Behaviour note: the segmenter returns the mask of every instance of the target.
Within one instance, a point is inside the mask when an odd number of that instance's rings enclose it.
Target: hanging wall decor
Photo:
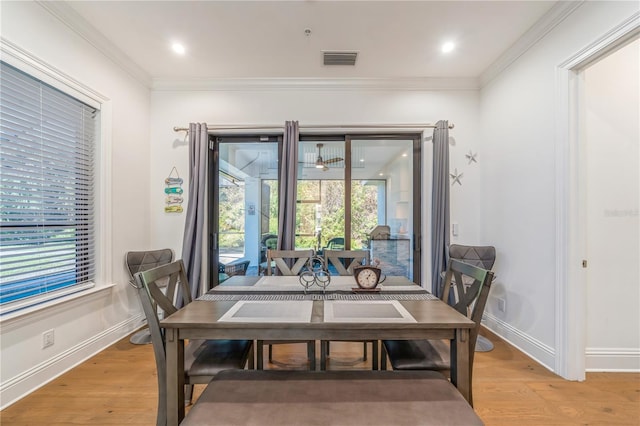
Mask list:
[[[169,175],[165,180],[165,190],[164,190],[166,197],[165,201],[166,205],[164,209],[165,213],[182,213],[183,209],[182,205],[183,199],[182,195],[183,191],[182,187],[183,179],[179,177],[176,167],[174,165]]]

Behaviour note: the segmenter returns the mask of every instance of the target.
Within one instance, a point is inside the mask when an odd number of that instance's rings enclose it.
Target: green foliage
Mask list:
[[[296,226],[296,247],[319,249],[325,247],[330,239],[336,237],[344,237],[345,223],[345,184],[343,180],[299,180],[298,184]],[[220,187],[219,204],[219,245],[230,250],[243,248],[245,237],[245,196],[244,185]],[[351,249],[358,249],[367,246],[367,235],[378,223],[378,185],[384,185],[384,181],[368,181],[367,186],[361,181],[352,181],[351,222],[352,231],[351,240]],[[268,233],[278,234],[278,186],[276,180],[262,181],[268,187],[269,195],[268,212],[261,212],[268,214]]]
[[[220,230],[219,237],[219,245],[229,249],[240,248],[244,248],[244,235],[245,193],[245,189],[243,185],[238,186],[232,185],[228,186],[220,187],[219,202],[219,226]]]

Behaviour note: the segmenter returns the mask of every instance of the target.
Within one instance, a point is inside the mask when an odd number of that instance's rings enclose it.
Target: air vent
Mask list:
[[[323,51],[323,61],[324,65],[330,66],[339,65],[354,66],[357,58],[358,52],[345,52],[327,51]]]

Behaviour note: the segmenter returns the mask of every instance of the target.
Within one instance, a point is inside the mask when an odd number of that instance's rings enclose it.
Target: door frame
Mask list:
[[[278,157],[282,158],[282,135],[261,135],[253,134],[249,135],[239,134],[231,134],[223,135],[209,133],[207,168],[207,198],[206,202],[207,208],[207,242],[206,240],[208,257],[205,263],[208,270],[206,275],[208,278],[208,288],[213,288],[219,284],[218,270],[219,266],[219,214],[217,201],[219,197],[219,144],[227,142],[268,143],[278,143]],[[278,160],[278,176],[279,178],[281,164]]]
[[[423,207],[421,203],[423,181],[422,176],[422,133],[413,132],[381,133],[355,133],[335,131],[321,134],[306,133],[300,135],[299,141],[320,140],[338,140],[345,141],[345,149],[350,146],[351,140],[377,140],[381,139],[396,140],[412,140],[413,188],[413,227],[414,231],[412,251],[413,261],[413,280],[420,283],[422,271],[422,223],[420,211]],[[221,139],[228,142],[235,141],[258,142],[278,142],[278,148],[279,158],[282,158],[282,134],[259,136],[255,134],[213,134],[209,133],[209,140],[207,166],[208,179],[207,198],[207,249],[208,287],[214,287],[219,284],[218,276],[219,256],[218,236],[219,232],[219,217],[216,200],[219,196],[219,152],[218,147]],[[345,156],[345,161],[349,160],[350,153]],[[278,170],[282,162],[278,161]]]
[[[556,318],[555,341],[556,353],[554,371],[565,379],[585,381],[586,317],[587,293],[585,268],[582,261],[586,259],[586,214],[585,153],[581,146],[584,140],[583,126],[580,122],[582,103],[581,94],[583,77],[582,72],[587,66],[640,35],[640,25],[637,12],[585,48],[570,57],[556,67],[556,103],[557,107],[555,132],[556,148],[556,242],[555,312]]]

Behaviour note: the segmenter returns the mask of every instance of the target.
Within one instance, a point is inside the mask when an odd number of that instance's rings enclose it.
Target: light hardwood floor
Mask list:
[[[563,380],[484,329],[482,333],[495,343],[495,349],[489,353],[476,353],[473,384],[474,388],[475,409],[487,426],[496,425],[640,425],[640,374],[614,373],[590,373],[585,382],[571,382]],[[156,412],[156,374],[151,345],[133,345],[124,339],[1,412],[0,421],[1,425],[154,425]],[[331,347],[330,369],[366,368],[366,364],[359,359],[362,355],[362,343],[335,343]],[[274,350],[274,364],[264,363],[269,368],[289,368],[302,365],[306,356],[306,346],[301,345],[277,345]],[[196,397],[203,388],[196,387]]]

